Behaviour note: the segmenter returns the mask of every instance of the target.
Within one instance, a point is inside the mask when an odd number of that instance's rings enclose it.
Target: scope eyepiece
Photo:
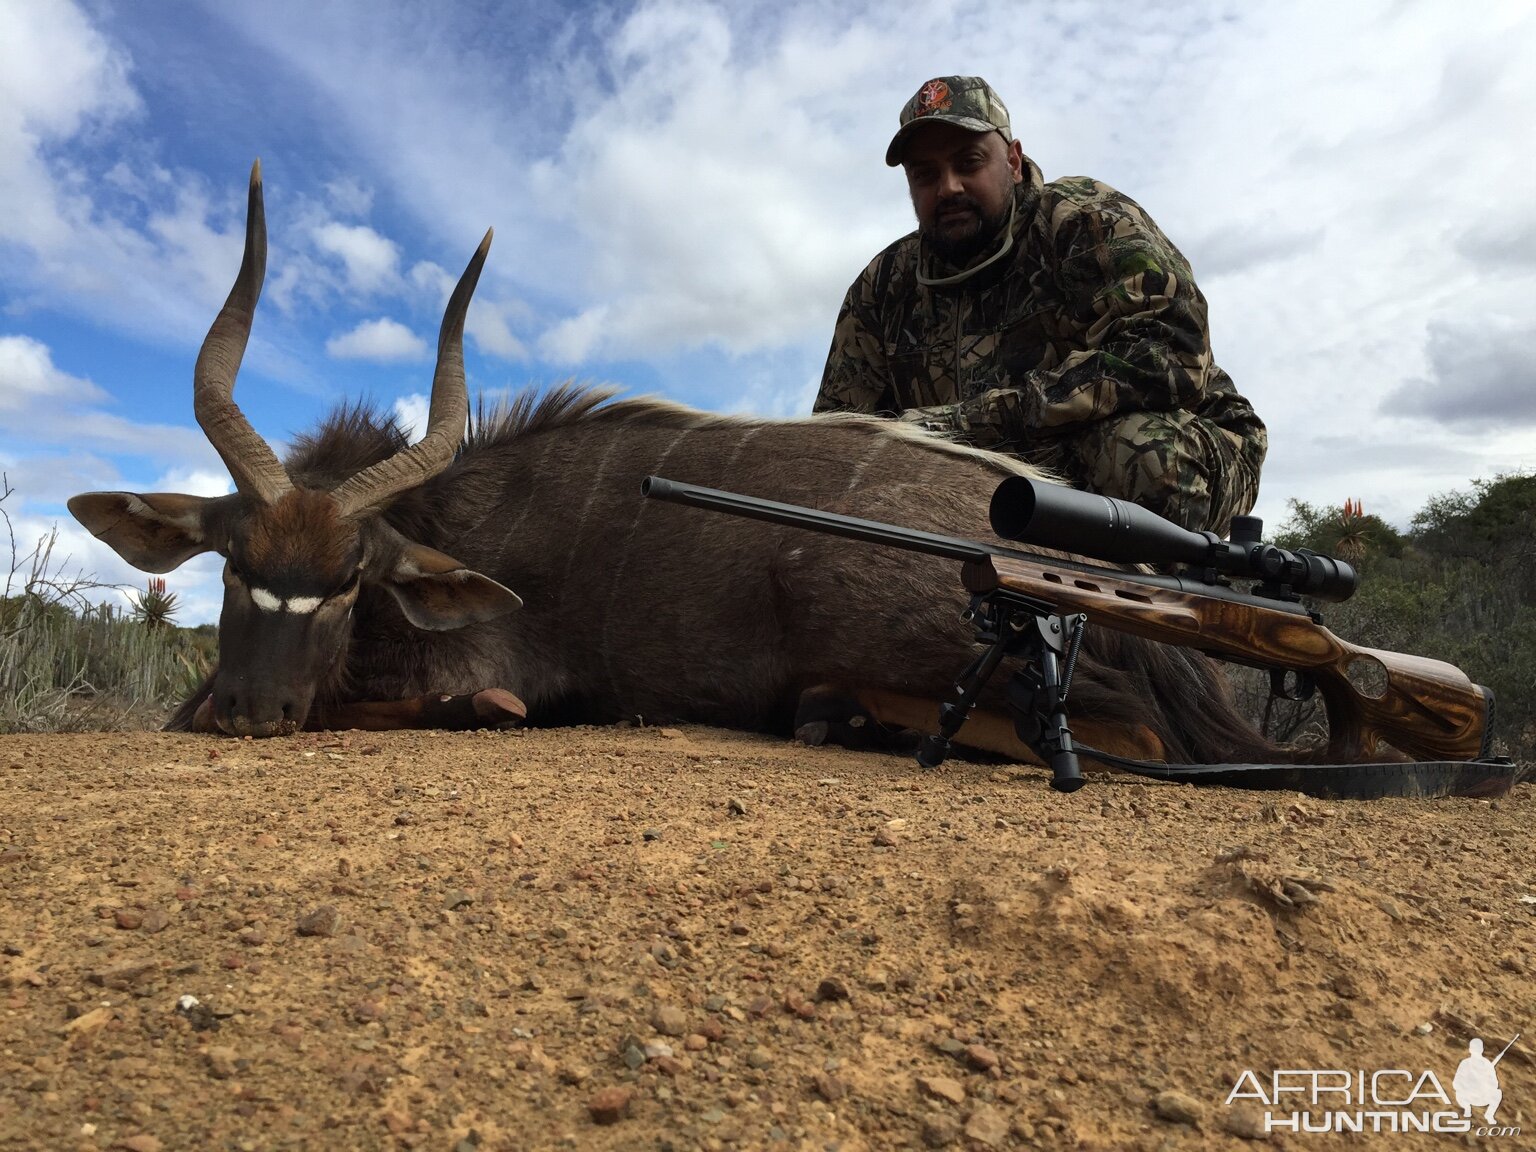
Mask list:
[[[1358,588],[1358,575],[1353,566],[1346,562],[1302,547],[1296,554],[1305,563],[1305,577],[1292,583],[1295,590],[1326,602],[1335,603],[1347,600]]]

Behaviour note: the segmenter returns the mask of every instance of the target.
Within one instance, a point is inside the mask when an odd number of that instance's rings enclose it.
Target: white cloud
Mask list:
[[[1408,381],[1383,399],[1382,412],[1423,417],[1436,423],[1483,431],[1536,426],[1536,370],[1531,367],[1531,349],[1536,343],[1536,322],[1520,324],[1498,319],[1466,329],[1437,322],[1430,323],[1428,338],[1429,378]]]
[[[539,337],[540,354],[559,365],[578,365],[590,358],[601,342],[610,310],[606,305],[598,305],[578,315],[561,320]]]
[[[373,191],[360,183],[357,179],[349,177],[339,177],[325,183],[325,190],[329,203],[336,212],[346,215],[357,217],[366,216],[371,209],[373,201]]]
[[[78,5],[64,0],[28,0],[24,3],[9,3],[0,8],[0,104],[12,129],[18,124],[38,136],[66,136],[74,133],[88,118],[126,115],[139,109],[139,100],[128,84],[129,62],[96,31]]]
[[[446,304],[456,283],[455,278],[437,263],[430,261],[418,261],[411,268],[407,278],[412,287],[422,297]]]
[[[182,466],[216,468],[221,466],[214,450],[200,429],[131,420],[115,414],[92,410],[36,414],[29,429],[45,442],[70,444],[99,451],[133,455],[160,461],[175,460]]]
[[[394,417],[411,442],[419,440],[426,430],[429,411],[429,397],[420,393],[414,393],[395,399],[393,406]]]
[[[196,300],[221,303],[230,288],[240,264],[243,242],[243,221],[231,220],[223,230],[210,226],[209,219],[215,213],[206,194],[199,188],[183,188],[176,191],[172,208],[153,211],[147,222],[145,233],[158,242],[156,259],[162,273]],[[214,310],[208,309],[193,325],[194,332],[201,332],[213,318]]]
[[[151,490],[159,492],[174,492],[207,497],[218,497],[234,492],[234,485],[227,472],[200,469],[174,468],[164,472],[151,486]]]
[[[428,356],[428,347],[425,341],[405,326],[392,319],[386,317],[361,322],[350,331],[333,337],[326,342],[326,351],[330,356],[340,359],[361,359],[384,363],[422,360]]]
[[[79,318],[88,329],[127,334],[154,344],[196,347],[221,304],[239,265],[244,229],[244,182],[236,174],[167,167],[156,158],[168,141],[158,120],[146,127],[146,106],[133,85],[134,61],[104,30],[117,13],[56,0],[0,4],[0,204],[0,265],[6,269],[0,297],[13,317],[49,311]],[[317,390],[293,343],[342,296],[400,291],[397,246],[371,228],[335,222],[333,213],[366,211],[372,195],[359,181],[340,176],[319,189],[285,184],[278,194],[271,246],[274,272],[247,364],[282,381]],[[280,155],[267,164],[268,181],[285,169]],[[139,64],[154,71],[163,63],[152,55]]]
[[[889,92],[890,108],[899,108],[901,76],[874,77],[871,46],[882,34],[794,9],[777,36],[762,36],[748,19],[734,25],[724,9],[687,4],[644,4],[617,32],[597,67],[613,77],[613,91],[584,104],[558,155],[533,167],[530,195],[585,243],[583,277],[575,285],[591,302],[547,331],[539,346],[571,363],[594,357],[662,355],[691,347],[714,346],[734,355],[765,351],[828,329],[843,291],[870,256],[911,226],[899,179],[878,162],[880,127],[858,141],[866,98],[854,94],[861,84]]]
[[[43,344],[27,336],[9,335],[0,337],[0,412],[17,413],[44,399],[69,403],[99,403],[107,399],[107,394],[90,382],[63,372],[53,364],[50,350]]]
[[[0,453],[0,467],[16,494],[9,506],[13,511],[18,504],[26,503],[36,507],[62,509],[69,496],[87,491],[127,489],[120,472],[110,461],[92,453],[81,451],[43,454],[29,451],[24,453]]]
[[[513,331],[513,323],[526,324],[531,310],[524,303],[494,296],[494,288],[485,284],[483,278],[467,311],[465,332],[481,352],[505,360],[523,362],[529,359],[528,349]],[[412,266],[407,278],[416,298],[426,301],[440,314],[444,310],[457,282],[456,278],[435,262],[421,261]]]
[[[811,410],[821,382],[821,373],[819,369],[812,374],[795,373],[789,365],[776,365],[774,371],[743,370],[735,374],[734,385],[737,391],[734,398],[721,406],[723,411],[747,415],[759,415],[782,419],[802,417]]]
[[[398,245],[366,226],[341,224],[333,221],[316,227],[313,231],[314,242],[321,252],[339,259],[343,264],[348,286],[355,291],[368,294],[395,289],[400,283]]]
[[[1179,246],[1195,264],[1200,282],[1207,283],[1222,275],[1238,275],[1272,262],[1303,259],[1316,252],[1327,234],[1323,227],[1299,227],[1283,218],[1274,210],[1257,219],[1230,220],[1205,232],[1190,236]]]
[[[505,360],[526,361],[529,357],[527,349],[512,331],[510,318],[523,315],[526,311],[522,306],[482,300],[477,297],[471,303],[466,319],[466,333],[480,351]]]
[[[1529,198],[1502,190],[1528,187],[1529,160],[1507,144],[1507,125],[1536,121],[1536,76],[1520,63],[1536,40],[1536,11],[1516,5],[1487,5],[1472,24],[1438,5],[1373,2],[1322,8],[1251,8],[1223,31],[1205,80],[1221,99],[1200,100],[1201,114],[1180,121],[1168,141],[1170,163],[1145,168],[1131,188],[1187,253],[1209,301],[1215,353],[1270,426],[1260,512],[1274,520],[1289,496],[1333,504],[1357,496],[1372,511],[1403,524],[1431,493],[1460,485],[1486,470],[1536,461],[1536,433],[1506,426],[1493,436],[1472,433],[1515,380],[1496,381],[1491,339],[1529,323],[1524,301],[1536,290],[1536,261],[1509,254],[1529,247]],[[1452,382],[1434,402],[1411,381]],[[1435,332],[1458,334],[1456,348],[1432,340]],[[1495,255],[1491,227],[1505,239]],[[1382,403],[1392,393],[1415,404]]]
[[[198,343],[221,303],[240,264],[243,224],[235,215],[233,199],[214,210],[195,175],[185,175],[186,186],[172,187],[167,173],[141,169],[118,189],[133,202],[127,215],[142,216],[142,223],[103,213],[91,197],[98,189],[87,173],[62,166],[25,191],[6,184],[17,168],[5,155],[5,141],[0,138],[0,201],[18,210],[0,214],[0,251],[7,251],[7,293],[22,311],[50,309],[81,317],[91,326],[130,332],[155,342]]]
[[[61,146],[80,137],[94,146],[121,139],[115,129],[143,113],[142,101],[132,84],[129,56],[94,27],[80,6],[60,0],[0,4],[0,204],[0,249],[7,263],[7,291],[30,306],[60,306],[127,329],[159,324],[188,339],[204,327],[228,287],[229,273],[214,277],[213,268],[238,266],[240,237],[234,228],[222,233],[207,226],[208,207],[195,177],[180,182],[136,151],[132,161],[120,159],[94,174],[85,158]],[[103,213],[99,204],[108,190],[132,203],[126,214]]]
[[[60,0],[38,0],[0,5],[0,202],[7,206],[0,218],[0,240],[24,240],[42,246],[65,242],[80,208],[80,195],[57,180],[42,157],[42,148],[48,143],[72,136],[88,123],[104,123],[134,115],[142,106],[129,81],[129,64],[125,55],[106,41],[77,5]]]
[[[174,462],[173,466],[193,471],[220,467],[216,454],[199,429],[134,421],[102,409],[112,398],[93,382],[63,372],[54,365],[49,347],[27,336],[0,336],[0,408],[7,440],[15,436],[34,453],[42,445],[63,446],[74,452],[109,452]]]

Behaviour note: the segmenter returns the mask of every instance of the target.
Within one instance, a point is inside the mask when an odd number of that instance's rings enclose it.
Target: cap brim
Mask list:
[[[988,121],[977,118],[936,113],[923,116],[913,120],[902,126],[890,141],[885,158],[886,166],[895,167],[902,163],[901,152],[906,139],[917,129],[926,124],[937,121],[952,124],[975,133],[984,133],[1000,131],[998,126]]]

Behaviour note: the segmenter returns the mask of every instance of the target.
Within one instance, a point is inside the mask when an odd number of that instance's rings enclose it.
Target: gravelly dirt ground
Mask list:
[[[1427,1070],[1446,1087],[1473,1034],[1493,1051],[1525,1031],[1502,1064],[1501,1125],[1523,1126],[1524,1136],[1441,1138],[1493,1148],[1536,1147],[1536,938],[1535,787],[1496,801],[1325,803],[1296,796],[1182,788],[1101,776],[1070,798],[1050,793],[1041,773],[956,762],[926,774],[906,760],[705,729],[614,728],[486,734],[307,735],[258,743],[155,734],[0,738],[0,1148],[55,1149],[439,1149],[998,1148],[1171,1149],[1398,1147],[1404,1136],[1260,1135],[1262,1107],[1225,1101],[1244,1069]]]

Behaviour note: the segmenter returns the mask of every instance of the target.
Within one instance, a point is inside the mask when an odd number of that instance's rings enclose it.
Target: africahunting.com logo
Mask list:
[[[1497,1124],[1497,1114],[1503,1100],[1497,1065],[1521,1037],[1518,1033],[1492,1060],[1485,1056],[1483,1040],[1473,1037],[1452,1078],[1449,1094],[1434,1070],[1380,1069],[1374,1071],[1327,1069],[1278,1069],[1263,1078],[1250,1069],[1241,1073],[1226,1100],[1228,1107],[1247,1101],[1263,1107],[1265,1132],[1316,1133],[1396,1133],[1403,1132],[1464,1133],[1494,1137],[1519,1136],[1520,1127]]]

